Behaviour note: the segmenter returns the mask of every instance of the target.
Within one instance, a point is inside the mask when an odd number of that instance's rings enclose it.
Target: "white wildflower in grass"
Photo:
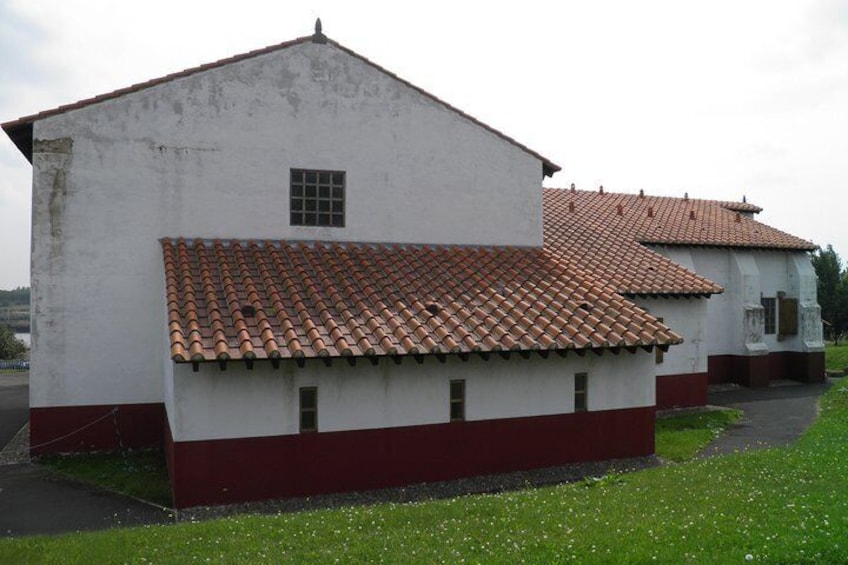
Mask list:
[[[745,560],[750,562],[751,561],[755,558],[754,557],[752,554],[749,553],[745,555]]]

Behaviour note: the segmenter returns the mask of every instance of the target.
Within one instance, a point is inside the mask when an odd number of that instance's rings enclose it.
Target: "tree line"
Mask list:
[[[22,305],[29,307],[30,301],[30,287],[19,287],[12,290],[0,290],[0,307],[4,307]]]
[[[817,277],[817,284],[818,302],[821,308],[821,314],[824,325],[825,337],[830,340],[837,341],[848,333],[848,269],[843,264],[842,260],[830,244],[824,249],[820,248],[813,253],[812,261]]]

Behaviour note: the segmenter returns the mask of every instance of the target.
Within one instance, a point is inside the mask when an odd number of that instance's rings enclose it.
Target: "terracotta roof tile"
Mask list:
[[[544,249],[476,248],[239,241],[167,239],[162,241],[172,359],[179,362],[239,359],[345,357],[510,351],[628,348],[672,345],[683,340],[655,319],[603,286],[599,287],[566,268],[554,253]]]
[[[760,223],[747,215],[759,212],[760,208],[751,204],[716,201],[577,190],[545,189],[543,194],[544,204],[544,247],[557,254],[574,269],[582,269],[609,283],[619,293],[637,295],[706,295],[723,292],[720,286],[651,250],[645,244],[726,247],[764,249],[811,250],[815,248],[813,244]]]

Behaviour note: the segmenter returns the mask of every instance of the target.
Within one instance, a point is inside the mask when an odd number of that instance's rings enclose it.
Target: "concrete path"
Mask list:
[[[65,477],[45,467],[28,464],[0,464],[0,537],[8,537],[41,534],[52,534],[135,525],[174,523],[174,517],[170,511],[115,493]],[[0,453],[4,447],[14,448],[8,443],[28,421],[28,377],[26,373],[4,374],[0,375]],[[17,459],[13,457],[0,457],[0,461]]]
[[[711,444],[701,453],[703,457],[749,450],[788,445],[797,439],[815,419],[818,411],[818,399],[833,383],[815,384],[803,384],[787,381],[772,384],[769,388],[754,389],[744,388],[721,392],[710,392],[708,404],[741,409],[744,413],[741,419],[723,435]]]
[[[173,515],[167,511],[148,504],[61,476],[44,467],[29,464],[0,466],[0,537],[13,537],[38,534],[54,534],[88,530],[99,530],[117,527],[151,524],[165,524],[174,522]]]
[[[0,373],[0,450],[6,446],[28,420],[28,373]]]

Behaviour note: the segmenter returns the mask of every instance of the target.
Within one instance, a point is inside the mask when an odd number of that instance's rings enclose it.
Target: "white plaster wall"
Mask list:
[[[161,358],[167,354],[159,335],[166,322],[161,312],[162,262],[158,239],[167,236],[288,239],[537,246],[541,244],[541,161],[334,47],[309,43],[174,81],[35,123],[32,271],[34,313],[31,405],[42,406],[159,402],[163,399]],[[346,228],[289,227],[289,168],[346,170]]]
[[[345,363],[334,363],[329,369],[320,362],[308,362],[301,370],[292,363],[283,363],[278,371],[259,363],[252,372],[235,362],[222,372],[216,364],[202,365],[196,374],[188,364],[175,365],[173,384],[174,397],[169,416],[175,440],[182,441],[298,434],[298,388],[305,386],[318,386],[318,429],[323,432],[445,423],[449,421],[449,380],[466,379],[466,420],[478,420],[573,413],[574,373],[588,372],[588,407],[590,411],[609,410],[654,405],[653,355],[640,350],[636,355],[630,353],[560,357],[554,354],[545,360],[536,355],[529,359],[513,356],[507,361],[493,355],[488,362],[473,355],[466,363],[450,356],[445,364],[428,357],[421,365],[408,358],[400,366],[384,358],[376,368],[367,362],[359,362],[354,368]]]
[[[698,248],[689,248],[696,272],[725,287],[725,293],[711,297],[707,309],[707,350],[709,355],[741,354],[757,354],[780,351],[813,351],[821,346],[820,311],[817,304],[815,276],[808,254],[800,252]],[[785,292],[787,297],[799,298],[799,336],[786,336],[780,342],[775,335],[764,335],[761,296],[776,297],[778,292]]]
[[[670,347],[663,357],[663,363],[655,365],[655,374],[659,376],[698,373],[707,373],[707,313],[711,299],[703,298],[654,298],[636,297],[633,301],[654,316],[663,318],[665,324],[684,338],[684,343]]]

